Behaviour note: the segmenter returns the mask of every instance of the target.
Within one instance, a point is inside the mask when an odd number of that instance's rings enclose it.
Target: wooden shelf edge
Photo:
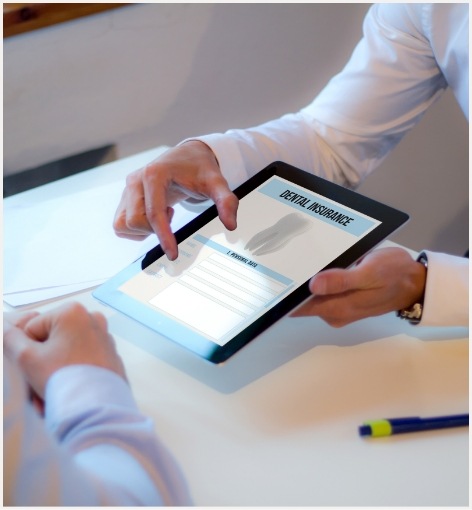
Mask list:
[[[30,3],[26,4],[12,3],[3,3],[3,38],[9,37],[50,26],[56,24],[73,20],[81,17],[88,16],[109,10],[129,6],[131,3],[111,3],[93,4],[89,3],[85,4],[81,3]]]

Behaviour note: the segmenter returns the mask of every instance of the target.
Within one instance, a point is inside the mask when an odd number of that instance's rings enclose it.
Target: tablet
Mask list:
[[[212,206],[175,233],[180,253],[175,261],[169,261],[159,245],[92,292],[97,299],[213,363],[223,362],[310,296],[308,282],[314,274],[325,269],[337,267],[347,268],[408,220],[408,215],[389,206],[282,162],[273,162],[234,191],[239,200],[236,231],[228,231],[218,218],[216,206]]]

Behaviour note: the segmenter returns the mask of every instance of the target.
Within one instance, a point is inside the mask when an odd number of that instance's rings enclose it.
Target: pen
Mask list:
[[[422,418],[418,417],[408,417],[366,421],[359,428],[359,436],[382,437],[397,434],[448,428],[465,426],[469,426],[469,414],[454,415]]]

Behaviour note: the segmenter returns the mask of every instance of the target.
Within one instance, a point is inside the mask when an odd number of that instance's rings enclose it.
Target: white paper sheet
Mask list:
[[[118,238],[114,233],[112,226],[113,217],[125,183],[119,181],[108,185],[50,200],[29,207],[6,204],[4,208],[4,300],[13,306],[17,306],[81,290],[98,284],[114,275],[157,244],[157,239],[154,234],[143,241],[134,241]],[[174,232],[195,215],[176,205],[172,226]]]
[[[95,281],[63,286],[47,288],[9,294],[4,296],[4,302],[13,307],[17,307],[31,305],[50,300],[63,296],[83,291],[87,289],[91,289],[99,285],[105,281],[105,279]]]

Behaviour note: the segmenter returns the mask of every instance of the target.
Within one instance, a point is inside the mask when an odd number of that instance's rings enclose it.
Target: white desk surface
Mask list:
[[[196,506],[466,506],[469,502],[469,429],[465,428],[418,433],[366,440],[358,436],[357,428],[364,420],[406,416],[429,416],[467,412],[469,403],[468,388],[468,330],[414,327],[399,320],[392,314],[362,321],[341,329],[332,329],[316,318],[284,319],[222,366],[213,366],[98,302],[87,291],[35,306],[39,310],[47,310],[69,300],[78,300],[92,310],[100,310],[105,314],[125,364],[130,382],[141,410],[155,420],[156,431],[177,458],[187,478]],[[5,200],[32,203],[115,181],[154,158],[159,148],[13,196]]]

